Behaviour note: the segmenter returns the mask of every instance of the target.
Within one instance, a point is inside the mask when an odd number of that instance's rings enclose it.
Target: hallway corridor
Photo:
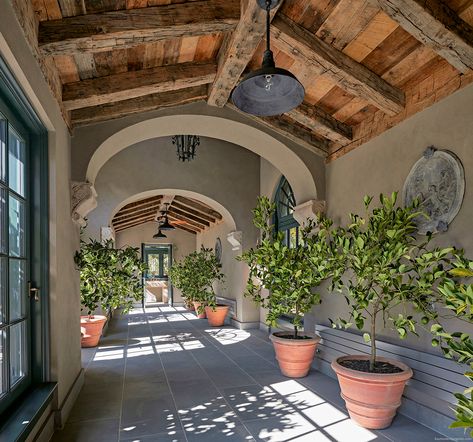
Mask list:
[[[194,314],[184,309],[164,306],[134,310],[127,316],[115,315],[98,349],[83,349],[83,364],[86,370],[84,387],[64,429],[54,434],[53,441],[73,442],[150,441],[162,442],[187,441],[223,442],[227,441],[356,442],[380,441],[423,442],[439,440],[440,435],[399,414],[389,429],[381,431],[369,431],[354,424],[347,417],[336,381],[314,370],[305,379],[293,380],[283,377],[275,364],[273,349],[264,332],[258,330],[244,331],[229,327],[210,328],[206,320],[197,320]]]

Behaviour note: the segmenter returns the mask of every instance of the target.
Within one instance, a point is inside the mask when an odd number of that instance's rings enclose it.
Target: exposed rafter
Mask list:
[[[378,0],[380,7],[405,30],[425,45],[432,49],[462,73],[466,73],[473,68],[473,27],[464,21],[441,0]]]
[[[328,74],[333,81],[348,92],[356,96],[360,96],[388,114],[393,115],[402,111],[405,99],[404,94],[401,90],[391,85],[368,69],[331,45],[327,43],[290,19],[282,14],[278,14],[273,21],[272,34],[277,45],[280,49],[289,54],[299,61],[305,64],[308,70],[312,70],[315,75]]]
[[[219,65],[216,79],[209,89],[209,93],[208,104],[215,106],[222,107],[226,104],[232,91],[255,52],[264,35],[266,27],[266,13],[258,4],[256,0],[241,2],[243,8],[240,20],[231,37],[224,44],[219,55]],[[283,1],[275,8],[271,12],[271,17],[273,17],[281,5]]]
[[[320,108],[302,103],[300,106],[285,114],[299,123],[309,128],[319,135],[336,142],[345,143],[352,140],[352,131],[351,127],[337,120]]]
[[[207,87],[204,85],[184,89],[148,95],[141,97],[129,99],[113,103],[109,103],[97,106],[88,107],[71,111],[72,122],[74,126],[91,124],[112,119],[119,118],[129,115],[179,105],[205,100],[207,96]]]
[[[138,97],[193,87],[212,82],[216,74],[216,65],[212,63],[184,63],[170,66],[160,66],[139,71],[130,71],[104,77],[93,78],[66,84],[63,89],[63,99],[65,106],[68,110],[100,105],[113,102],[132,99]]]
[[[222,220],[222,215],[208,206],[198,201],[188,198],[177,195],[174,200],[175,201],[180,203],[185,206],[189,207],[197,211],[207,215],[218,220]]]
[[[324,157],[326,156],[330,146],[329,140],[317,136],[309,130],[296,125],[294,123],[290,118],[282,116],[280,117],[251,117],[253,120],[277,133],[298,144],[318,155]],[[228,107],[241,113],[243,113],[232,104],[228,102],[227,107]]]
[[[129,48],[140,44],[186,36],[196,36],[219,32],[225,32],[233,29],[238,21],[239,17],[239,2],[235,0],[209,0],[178,4],[164,5],[144,8],[114,11],[95,14],[80,15],[56,20],[44,21],[40,23],[39,32],[39,46],[43,53],[48,55],[73,54],[84,52],[98,52]]]

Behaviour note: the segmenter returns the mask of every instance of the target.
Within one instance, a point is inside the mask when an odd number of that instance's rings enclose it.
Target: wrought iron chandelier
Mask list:
[[[262,64],[262,68],[248,74],[239,85],[237,85],[232,94],[232,100],[235,106],[243,112],[258,116],[269,116],[280,115],[289,111],[295,108],[301,104],[304,98],[305,91],[303,86],[292,73],[284,69],[276,67],[270,45],[270,10],[277,6],[281,0],[256,0],[262,9],[266,9],[266,49],[264,53]]]
[[[183,162],[190,161],[195,157],[196,153],[196,147],[200,145],[200,140],[199,136],[193,135],[176,135],[172,137],[172,143],[176,146],[177,150],[178,159]]]

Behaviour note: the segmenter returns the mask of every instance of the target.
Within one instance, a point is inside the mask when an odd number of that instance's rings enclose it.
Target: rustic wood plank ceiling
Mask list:
[[[116,233],[134,227],[150,222],[156,222],[156,228],[158,228],[157,219],[161,212],[167,205],[169,221],[177,228],[193,234],[199,233],[221,222],[223,218],[221,214],[202,202],[186,197],[170,195],[158,195],[158,196],[147,198],[130,203],[121,208],[115,215],[112,220],[112,226]]]
[[[300,107],[280,117],[255,118],[261,124],[331,161],[337,158],[473,81],[473,0],[284,0],[272,14],[272,44],[277,65],[292,71],[306,88],[305,101]],[[229,100],[232,89],[246,72],[260,67],[264,46],[265,13],[251,0],[13,0],[18,20],[70,127],[89,124],[131,114],[203,100],[214,107],[232,106]],[[189,218],[188,230],[201,229],[210,220]],[[173,219],[182,221],[181,209],[174,207]]]

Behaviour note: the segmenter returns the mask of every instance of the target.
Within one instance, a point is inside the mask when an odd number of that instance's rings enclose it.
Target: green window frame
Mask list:
[[[299,223],[295,220],[293,215],[296,204],[295,196],[289,183],[283,175],[278,184],[273,201],[276,205],[276,208],[273,221],[275,231],[280,231],[285,233],[285,242],[288,247],[298,247],[300,243]]]
[[[51,397],[51,392],[55,387],[55,383],[50,383],[49,312],[49,207],[47,131],[23,93],[2,57],[0,56],[0,129],[0,141],[5,154],[0,153],[0,202],[3,206],[0,211],[0,258],[5,268],[0,272],[1,298],[1,316],[0,335],[4,338],[2,347],[3,359],[1,378],[3,385],[0,401],[0,422],[7,422],[0,430],[0,437],[4,428],[11,432],[11,412],[15,411],[21,416],[21,404],[34,397],[43,406],[42,399]],[[35,410],[30,407],[31,418],[17,429],[23,434],[28,434],[35,422]],[[10,344],[18,326],[23,330],[21,351]],[[22,373],[12,371],[11,361],[22,359]],[[36,301],[31,294],[40,294]],[[38,288],[38,292],[31,291],[29,287]],[[15,302],[21,309],[14,311]]]

